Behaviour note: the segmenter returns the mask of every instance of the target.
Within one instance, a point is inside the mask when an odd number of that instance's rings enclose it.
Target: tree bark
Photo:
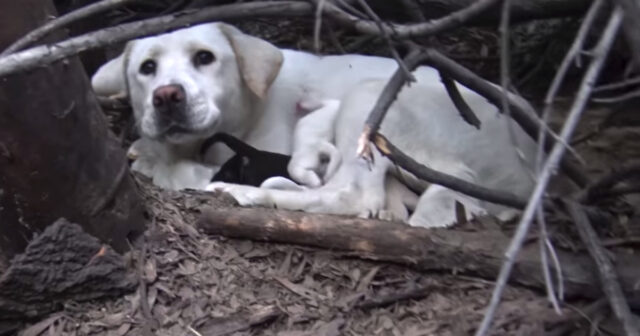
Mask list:
[[[445,270],[462,274],[467,274],[495,280],[499,272],[504,259],[504,252],[509,243],[509,237],[498,231],[483,230],[478,232],[459,231],[444,229],[427,229],[380,221],[259,208],[225,208],[221,209],[205,209],[196,226],[210,234],[221,235],[229,237],[262,241],[297,244],[344,252],[365,259],[378,260],[408,265],[421,271]],[[586,256],[557,250],[564,277],[566,297],[578,297],[599,298],[602,294],[594,263]],[[546,289],[536,244],[532,247],[525,247],[517,259],[510,280],[513,283],[542,290]],[[616,255],[616,264],[621,284],[631,307],[640,308],[640,292],[635,289],[635,285],[640,278],[639,257],[630,255]]]
[[[79,225],[71,223],[64,219],[60,219],[51,225],[28,245],[25,252],[13,259],[11,265],[0,279],[0,322],[40,317],[60,309],[67,300],[81,301],[94,300],[106,297],[116,297],[134,290],[137,286],[139,281],[135,273],[127,267],[123,257],[99,242],[96,238],[85,233]]]
[[[61,216],[82,224],[85,231],[111,244],[118,252],[127,249],[127,239],[134,239],[145,227],[142,204],[129,173],[124,152],[113,134],[109,132],[106,121],[90,88],[89,81],[76,56],[33,71],[0,78],[0,271],[6,268],[8,260],[24,249],[34,233],[39,232]],[[26,0],[20,1],[0,0],[0,49],[6,48],[11,43],[55,14],[55,10],[51,0]]]

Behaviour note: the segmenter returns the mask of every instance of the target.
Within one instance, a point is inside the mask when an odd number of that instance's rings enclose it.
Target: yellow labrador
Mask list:
[[[435,185],[427,186],[414,178],[407,179],[414,189],[422,187],[425,192],[416,196],[400,185],[390,162],[377,153],[374,165],[370,167],[355,156],[357,139],[365,119],[387,80],[397,68],[395,61],[387,58],[357,55],[317,56],[299,51],[280,49],[263,40],[250,36],[227,24],[210,23],[130,42],[121,56],[104,65],[93,77],[92,83],[97,95],[127,94],[131,101],[142,141],[148,143],[138,153],[143,173],[151,174],[156,184],[175,189],[190,187],[224,190],[231,193],[243,205],[260,205],[314,212],[407,219],[408,214],[402,205],[415,210],[408,220],[409,224],[431,227],[448,225],[456,221],[455,201],[463,203],[469,217],[488,211],[494,213],[504,210]],[[414,73],[418,83],[402,91],[382,127],[382,132],[407,153],[428,166],[488,187],[508,190],[524,198],[531,190],[532,182],[527,171],[535,150],[533,142],[515,125],[518,150],[526,156],[524,166],[519,160],[508,134],[509,120],[498,114],[496,108],[470,90],[460,87],[461,93],[483,122],[481,131],[465,124],[441,84],[438,73],[432,68],[420,67]],[[299,103],[310,96],[341,101],[334,125],[335,146],[340,152],[341,162],[335,173],[318,188],[269,189],[220,183],[208,184],[210,166],[221,165],[231,154],[215,147],[207,157],[207,166],[193,161],[203,140],[218,131],[232,134],[258,149],[291,155]],[[143,150],[150,146],[163,155]]]

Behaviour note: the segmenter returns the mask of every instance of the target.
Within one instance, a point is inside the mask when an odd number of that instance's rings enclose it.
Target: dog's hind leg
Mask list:
[[[387,174],[385,184],[386,195],[385,196],[385,209],[379,213],[379,218],[384,220],[393,221],[399,221],[406,222],[409,218],[409,210],[413,211],[416,207],[419,199],[417,195],[394,177],[394,176]]]
[[[409,224],[413,226],[420,226],[429,228],[442,227],[446,227],[456,223],[459,215],[456,210],[456,203],[460,203],[464,208],[465,221],[477,216],[488,213],[481,204],[479,200],[454,191],[440,185],[431,184],[421,196],[414,212],[409,219]],[[475,182],[475,175],[473,171],[462,163],[453,161],[454,162],[441,162],[441,167],[433,167],[449,174],[471,182]]]

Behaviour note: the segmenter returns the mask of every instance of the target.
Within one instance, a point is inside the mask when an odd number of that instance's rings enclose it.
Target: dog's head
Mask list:
[[[141,135],[153,139],[175,143],[184,143],[207,137],[217,131],[232,132],[249,118],[250,109],[247,101],[254,97],[263,98],[279,72],[283,60],[282,51],[265,41],[245,34],[233,27],[222,23],[209,23],[165,34],[133,41],[128,43],[123,54],[102,66],[92,78],[92,85],[97,95],[110,96],[125,93],[130,99]]]

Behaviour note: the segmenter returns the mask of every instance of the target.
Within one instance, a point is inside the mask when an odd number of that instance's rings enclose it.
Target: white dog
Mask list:
[[[296,124],[293,136],[293,147],[292,156],[288,166],[289,175],[298,182],[313,188],[319,187],[334,174],[341,162],[341,155],[333,144],[334,138],[335,121],[341,101],[334,99],[328,99],[319,101],[315,99],[307,99],[298,104],[305,114]],[[324,157],[329,161],[325,165],[321,162]]]
[[[263,205],[323,213],[384,216],[386,200],[391,163],[377,153],[372,168],[355,156],[357,138],[366,117],[386,81],[398,67],[395,61],[387,58],[353,55],[319,57],[304,52],[279,49],[265,41],[245,34],[227,24],[211,23],[130,42],[122,55],[103,66],[92,79],[95,92],[101,95],[128,93],[142,137],[159,144],[171,153],[170,160],[155,163],[164,166],[172,166],[194,158],[203,139],[217,131],[227,132],[260,149],[287,154],[291,153],[296,106],[310,92],[324,99],[338,99],[342,101],[335,125],[335,142],[343,161],[334,175],[321,188],[304,190],[273,190],[217,183],[208,188],[228,190],[243,205]],[[508,137],[507,126],[511,121],[499,116],[495,108],[473,92],[460,86],[461,93],[483,122],[481,132],[463,122],[441,84],[437,71],[421,66],[414,73],[418,83],[400,94],[383,125],[382,132],[398,146],[420,162],[438,170],[491,187],[506,189],[520,196],[526,196],[531,189],[532,183]],[[438,186],[430,186],[422,195],[409,222],[414,225],[443,226],[456,221],[452,210],[456,200],[464,204],[469,216],[484,212],[485,208],[480,202]],[[153,169],[153,174],[166,174],[160,178],[177,190],[188,185],[180,170]],[[535,150],[531,140],[515,127],[520,151],[529,159]],[[231,155],[226,151],[216,151],[206,158],[209,163],[220,165]],[[412,187],[424,185],[409,177]]]

